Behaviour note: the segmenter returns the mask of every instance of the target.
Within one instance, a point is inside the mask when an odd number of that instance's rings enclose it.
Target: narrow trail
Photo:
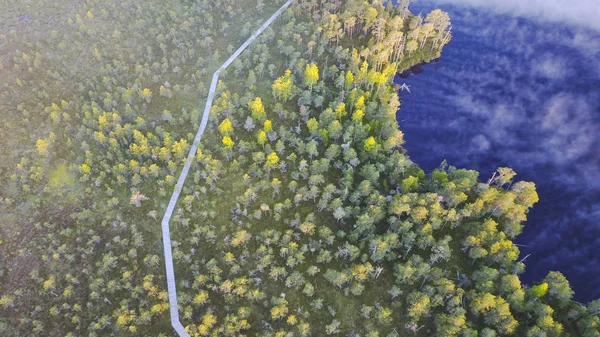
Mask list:
[[[171,324],[180,337],[189,337],[179,319],[176,289],[176,283],[173,266],[172,251],[169,223],[176,204],[196,153],[198,145],[205,130],[208,120],[216,88],[221,70],[226,68],[247,48],[249,44],[265,30],[294,0],[289,0],[280,8],[250,37],[245,42],[214,72],[211,83],[200,126],[197,132],[176,185],[172,194],[161,223],[164,252],[170,311]]]

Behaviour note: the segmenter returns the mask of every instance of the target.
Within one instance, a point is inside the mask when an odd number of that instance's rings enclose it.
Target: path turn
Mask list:
[[[220,71],[228,67],[248,46],[253,40],[257,37],[291,4],[293,0],[289,0],[280,8],[249,38],[218,68],[213,75],[200,126],[197,132],[176,185],[169,202],[161,223],[167,281],[171,323],[177,334],[181,337],[189,337],[179,319],[176,290],[176,283],[173,266],[172,251],[169,224],[171,217],[196,153],[199,142],[205,130],[219,77]]]

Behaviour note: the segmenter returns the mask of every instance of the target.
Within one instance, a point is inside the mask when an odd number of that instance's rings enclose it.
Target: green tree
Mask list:
[[[403,179],[401,185],[402,191],[406,193],[410,193],[418,190],[419,182],[418,178],[413,176],[410,176],[405,179]]]
[[[329,125],[327,130],[330,137],[336,140],[341,136],[343,131],[343,127],[341,123],[337,120],[333,120]]]
[[[308,129],[311,134],[316,134],[319,128],[319,124],[317,120],[314,118],[310,118],[306,123]]]
[[[531,293],[533,297],[538,298],[545,296],[548,291],[549,285],[548,287],[548,283],[545,283],[545,282],[538,285],[534,286],[530,288],[530,293]]]
[[[548,295],[553,298],[557,300],[561,306],[566,306],[570,301],[574,293],[570,286],[568,281],[562,273],[558,272],[551,271],[544,279],[544,283],[548,285]]]
[[[511,190],[515,192],[517,196],[515,202],[527,208],[529,208],[539,201],[539,198],[536,189],[535,183],[531,182],[526,182],[520,181],[512,185]]]
[[[257,138],[258,144],[262,145],[266,144],[267,140],[267,136],[265,132],[266,131],[261,130],[257,136]]]
[[[488,181],[488,185],[497,184],[495,185],[502,186],[509,182],[516,174],[511,168],[501,167],[502,168],[498,168],[496,172],[495,171],[493,175]]]
[[[140,89],[140,91],[139,93],[141,98],[145,100],[147,104],[151,102],[152,95],[152,91],[148,88],[143,88],[145,89]]]
[[[414,291],[409,294],[407,298],[408,306],[408,315],[411,319],[415,321],[419,321],[423,316],[429,313],[431,299],[426,294],[416,291]]]
[[[291,70],[287,69],[284,75],[280,77],[275,80],[272,86],[272,93],[275,98],[280,99],[287,101],[292,95],[292,90],[293,84],[291,76]]]
[[[419,47],[419,45],[417,41],[415,40],[409,40],[406,44],[406,51],[408,51],[410,57],[414,51],[415,52]]]
[[[341,102],[337,107],[336,106],[335,113],[338,119],[341,119],[347,115],[346,107],[345,103]]]
[[[364,149],[366,152],[370,152],[374,151],[377,147],[378,144],[374,137],[371,136],[364,141]]]

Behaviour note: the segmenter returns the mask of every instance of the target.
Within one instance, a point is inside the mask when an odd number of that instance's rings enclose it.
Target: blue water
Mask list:
[[[432,171],[444,159],[454,166],[479,170],[483,181],[498,167],[510,166],[518,173],[518,179],[536,182],[540,201],[530,213],[523,232],[517,239],[523,257],[530,254],[526,261],[527,270],[522,279],[529,284],[539,281],[551,270],[557,270],[566,275],[576,293],[575,299],[586,302],[600,296],[600,33],[578,27],[569,27],[561,24],[535,22],[529,19],[501,15],[482,9],[446,5],[440,7],[451,15],[453,27],[453,39],[445,49],[439,62],[425,65],[406,78],[397,77],[396,82],[409,84],[412,93],[402,92],[398,120],[406,140],[409,157],[427,171]],[[410,8],[414,12],[428,12],[434,6],[418,3]]]

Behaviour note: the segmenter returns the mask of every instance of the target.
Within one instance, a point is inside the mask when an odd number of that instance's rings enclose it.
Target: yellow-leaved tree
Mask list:
[[[219,130],[222,135],[226,136],[230,134],[233,130],[231,121],[227,118],[223,120],[218,127]]]
[[[312,63],[306,65],[304,73],[304,80],[306,85],[309,86],[311,91],[312,91],[312,87],[318,82],[319,78],[319,72],[318,67],[316,64]]]
[[[275,98],[280,99],[286,101],[292,96],[292,92],[293,82],[291,78],[291,70],[286,70],[284,75],[280,77],[275,80],[272,86],[272,93]]]
[[[260,97],[256,97],[256,99],[249,102],[248,106],[251,112],[252,117],[262,122],[266,119],[266,113]]]

